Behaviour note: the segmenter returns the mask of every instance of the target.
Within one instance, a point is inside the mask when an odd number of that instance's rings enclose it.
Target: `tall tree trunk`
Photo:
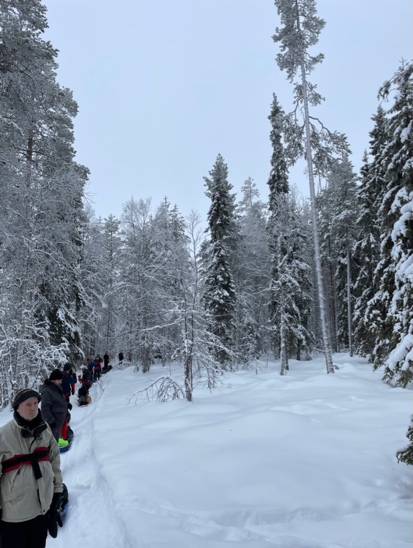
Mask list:
[[[347,237],[347,298],[347,307],[348,329],[348,340],[349,352],[350,356],[353,356],[352,337],[352,321],[351,298],[351,276],[350,253],[350,247],[349,240]]]
[[[281,307],[280,324],[280,375],[286,375],[286,371],[288,370],[288,359],[286,350],[285,331],[284,306]]]
[[[311,144],[311,137],[309,119],[309,112],[307,83],[304,64],[301,64],[301,78],[302,82],[305,117],[306,149],[306,156],[310,189],[311,211],[312,218],[315,258],[317,284],[320,312],[320,316],[322,333],[324,351],[327,373],[334,373],[334,368],[332,358],[332,353],[329,330],[326,312],[323,282],[318,228],[316,206],[315,188]]]

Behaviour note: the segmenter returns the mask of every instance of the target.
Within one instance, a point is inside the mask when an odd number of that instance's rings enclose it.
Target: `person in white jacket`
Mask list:
[[[39,393],[32,389],[24,389],[17,392],[12,404],[14,415],[12,420],[0,428],[0,503],[2,514],[0,528],[1,548],[45,548],[46,540],[51,517],[58,506],[63,490],[59,448],[50,428],[44,420],[38,407],[41,397]]]

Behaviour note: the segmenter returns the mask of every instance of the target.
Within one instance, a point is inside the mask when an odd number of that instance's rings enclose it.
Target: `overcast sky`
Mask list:
[[[71,89],[79,106],[79,113],[75,121],[75,145],[78,161],[91,170],[88,192],[97,216],[121,215],[123,203],[131,199],[150,198],[156,208],[165,196],[186,216],[194,208],[205,218],[209,203],[204,193],[204,181],[220,152],[228,165],[229,179],[238,195],[244,181],[252,176],[260,191],[262,200],[267,201],[271,151],[268,117],[274,91],[286,111],[291,107],[292,88],[274,60],[279,48],[271,39],[279,20],[273,0],[47,0],[49,28],[45,36],[58,51],[58,82]],[[353,151],[352,162],[358,172],[372,126],[371,117],[378,107],[377,94],[379,86],[395,72],[402,58],[412,59],[413,3],[409,0],[318,0],[318,15],[327,22],[317,47],[326,57],[310,77],[327,101],[314,112],[331,129],[346,133]],[[301,169],[293,171],[290,182],[308,195],[308,183]]]

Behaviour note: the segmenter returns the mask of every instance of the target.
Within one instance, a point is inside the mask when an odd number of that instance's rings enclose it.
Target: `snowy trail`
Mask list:
[[[70,511],[57,539],[48,539],[47,548],[68,548],[79,544],[84,548],[408,548],[412,546],[411,523],[413,504],[411,497],[412,470],[395,462],[394,450],[405,444],[406,419],[411,415],[411,391],[386,386],[361,361],[342,356],[338,373],[333,378],[324,374],[322,360],[294,365],[287,377],[280,377],[277,370],[264,367],[257,373],[246,371],[226,376],[222,385],[213,392],[199,387],[191,405],[184,401],[128,403],[130,396],[162,375],[172,373],[156,365],[149,374],[135,373],[132,367],[104,375],[102,388],[96,384],[92,389],[93,404],[86,408],[73,407],[72,424],[75,435],[73,447],[61,457],[64,478],[70,493]],[[178,379],[182,372],[178,368],[173,373]]]
[[[98,385],[94,385],[91,391],[93,402],[89,407],[77,407],[75,396],[72,396],[73,407],[71,424],[75,434],[72,448],[68,452],[61,455],[61,461],[64,480],[69,487],[70,505],[69,511],[63,528],[59,529],[57,539],[48,538],[47,546],[51,548],[64,548],[77,545],[80,540],[82,547],[138,548],[138,543],[129,541],[126,529],[116,512],[114,503],[110,488],[100,472],[101,466],[101,461],[94,448],[96,439],[95,430],[95,421],[102,404],[102,390]]]

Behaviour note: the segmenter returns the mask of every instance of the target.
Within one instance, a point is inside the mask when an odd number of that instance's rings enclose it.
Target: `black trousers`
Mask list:
[[[48,529],[48,517],[46,516],[40,515],[33,519],[23,522],[9,522],[1,521],[0,528],[1,548],[45,548]]]

